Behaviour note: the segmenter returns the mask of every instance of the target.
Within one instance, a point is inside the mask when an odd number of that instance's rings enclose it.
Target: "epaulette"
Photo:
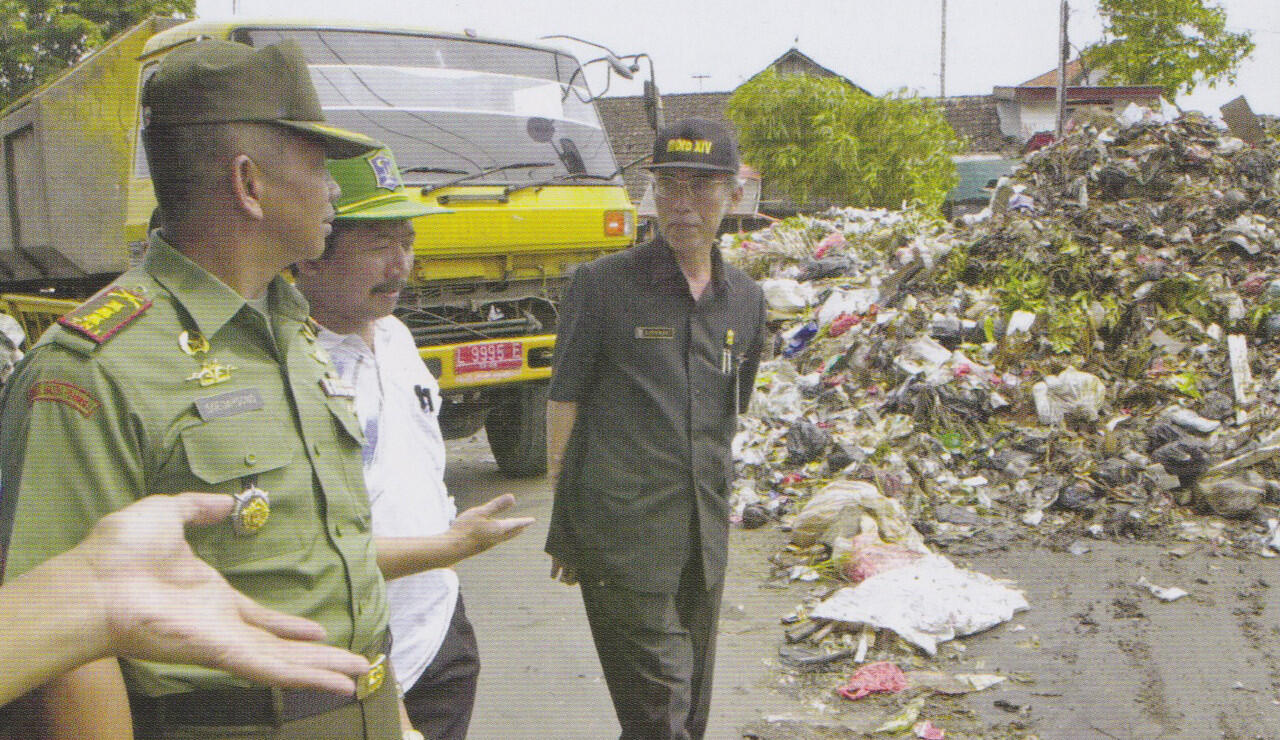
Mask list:
[[[57,320],[59,324],[99,345],[103,344],[152,306],[152,301],[139,292],[116,285],[112,284]]]

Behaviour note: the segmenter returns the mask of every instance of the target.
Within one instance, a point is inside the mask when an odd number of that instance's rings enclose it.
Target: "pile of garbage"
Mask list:
[[[790,533],[790,544],[772,560],[789,579],[836,583],[790,616],[783,661],[802,667],[850,657],[863,664],[881,629],[901,639],[870,657],[882,661],[911,648],[932,655],[939,642],[996,625],[1029,606],[1015,587],[957,568],[939,552],[969,556],[1028,537],[1083,553],[1086,538],[1202,541],[1212,548],[1274,557],[1280,548],[1280,282],[1280,142],[1247,145],[1197,113],[1170,120],[1133,111],[1110,125],[1089,124],[1034,154],[994,188],[990,208],[952,224],[910,207],[900,211],[846,208],[787,219],[760,231],[723,237],[724,256],[762,283],[777,340],[772,357],[761,364],[755,397],[735,439],[734,513],[744,528],[774,523]],[[835,638],[840,651],[811,649]]]
[[[1280,419],[1277,392],[1280,327],[1280,170],[1280,143],[1248,146],[1196,113],[1168,122],[1144,120],[1102,128],[1086,126],[1030,157],[995,189],[989,210],[953,225],[914,210],[833,209],[815,217],[793,217],[752,234],[725,236],[725,257],[762,282],[778,339],[775,357],[762,364],[756,396],[734,445],[742,474],[736,486],[736,511],[747,527],[794,515],[813,492],[833,479],[862,480],[902,505],[916,529],[935,545],[954,545],[982,533],[998,546],[1014,535],[1078,525],[1097,536],[1152,536],[1161,531],[1205,536],[1264,551],[1275,539],[1267,504],[1280,502]],[[1201,513],[1228,519],[1209,527]]]

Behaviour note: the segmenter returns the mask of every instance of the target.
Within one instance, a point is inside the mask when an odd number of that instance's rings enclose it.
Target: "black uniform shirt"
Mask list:
[[[556,495],[547,550],[585,575],[643,591],[674,592],[683,566],[698,548],[708,587],[722,579],[727,548],[728,492],[732,476],[731,442],[736,429],[736,411],[750,396],[764,339],[764,300],[762,290],[744,273],[722,262],[718,249],[712,249],[712,280],[696,302],[667,244],[661,239],[579,266],[561,307],[550,399],[579,404]]]

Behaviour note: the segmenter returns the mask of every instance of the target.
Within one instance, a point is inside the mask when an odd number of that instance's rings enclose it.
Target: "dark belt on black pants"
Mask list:
[[[379,661],[372,670],[358,681],[356,695],[345,695],[322,691],[301,689],[235,688],[192,691],[156,697],[149,697],[131,693],[129,699],[135,725],[141,728],[158,728],[178,726],[275,726],[338,709],[374,694],[381,686],[386,673],[386,656],[390,654],[390,637],[388,633]]]

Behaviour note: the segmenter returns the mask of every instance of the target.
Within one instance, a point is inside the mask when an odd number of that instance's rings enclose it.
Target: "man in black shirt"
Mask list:
[[[562,304],[548,408],[548,468],[555,486],[555,500],[546,549],[553,559],[552,576],[568,584],[580,582],[588,620],[625,739],[702,738],[709,712],[717,621],[727,554],[731,450],[737,414],[750,396],[765,334],[763,292],[747,275],[723,262],[715,243],[720,221],[740,196],[736,142],[721,124],[691,118],[659,131],[652,164],[660,236],[653,241],[579,267]]]

